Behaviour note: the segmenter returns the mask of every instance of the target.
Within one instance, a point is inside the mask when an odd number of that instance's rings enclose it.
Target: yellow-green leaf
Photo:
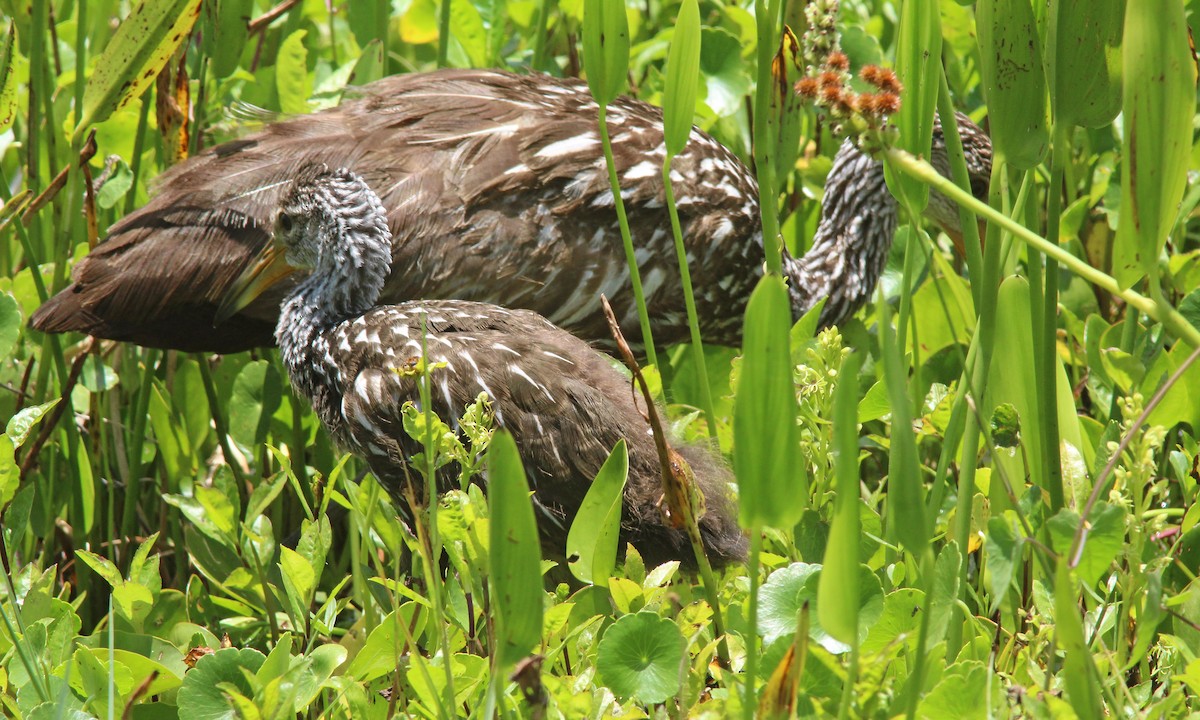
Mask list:
[[[0,50],[0,132],[7,130],[12,124],[15,118],[17,110],[16,79],[12,60],[13,60],[15,42],[15,23],[10,22],[9,28],[3,46]]]
[[[292,33],[281,43],[276,62],[275,80],[279,99],[280,108],[285,114],[305,114],[311,110],[308,101],[312,89],[307,67],[307,50],[303,42],[308,31],[301,29]]]
[[[199,14],[201,0],[142,0],[121,24],[95,63],[84,92],[83,105],[74,134],[77,138],[90,125],[103,121],[134,98],[139,97],[167,63],[176,50],[187,38]]]

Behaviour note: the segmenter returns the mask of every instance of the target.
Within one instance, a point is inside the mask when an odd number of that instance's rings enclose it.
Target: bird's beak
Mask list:
[[[214,326],[220,325],[231,317],[245,308],[270,287],[296,270],[286,262],[284,248],[275,242],[268,242],[251,263],[233,282],[226,292],[214,315]]]

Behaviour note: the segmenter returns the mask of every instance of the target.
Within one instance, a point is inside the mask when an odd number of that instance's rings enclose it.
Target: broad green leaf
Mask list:
[[[305,712],[339,667],[345,662],[349,652],[344,646],[334,643],[317,646],[306,654],[304,663],[295,679],[297,695],[294,702],[294,712],[299,715]]]
[[[450,27],[453,37],[458,40],[463,49],[474,66],[485,66],[488,61],[488,39],[482,17],[471,0],[450,0]]]
[[[927,647],[933,647],[942,642],[950,625],[956,617],[959,598],[961,555],[955,542],[951,541],[938,552],[934,568],[933,582],[926,606],[926,610],[929,614],[929,628],[927,640]]]
[[[245,364],[234,382],[233,392],[228,405],[229,435],[244,448],[254,448],[265,440],[271,417],[279,406],[283,391],[281,378],[274,366],[262,359]]]
[[[90,551],[79,549],[76,553],[76,557],[106,581],[113,588],[120,587],[125,581],[116,565],[106,558]]]
[[[1057,562],[1054,591],[1054,628],[1058,647],[1064,656],[1062,678],[1065,684],[1068,699],[1078,718],[1099,718],[1105,716],[1100,690],[1094,677],[1090,650],[1085,639],[1084,628],[1077,604],[1078,584],[1070,570],[1065,557],[1060,557]]]
[[[581,582],[605,586],[615,564],[619,541],[623,493],[628,474],[628,454],[625,440],[621,439],[616,444],[594,479],[571,525],[567,539],[567,555],[571,572]]]
[[[938,2],[934,0],[905,0],[901,6],[896,54],[896,71],[903,85],[902,104],[895,122],[900,131],[900,147],[919,157],[930,158],[934,112],[938,94],[942,37]],[[928,186],[892,169],[885,162],[885,170],[888,187],[905,206],[915,213],[923,212],[928,202]]]
[[[1023,547],[1023,538],[1018,531],[1019,526],[1015,518],[1009,512],[1003,516],[991,517],[988,522],[985,544],[988,571],[985,577],[990,601],[989,614],[994,613],[1005,599],[1012,584],[1013,578],[1020,565]]]
[[[202,6],[204,11],[202,36],[204,52],[210,63],[210,70],[216,78],[226,78],[237,69],[241,56],[240,50],[246,42],[249,32],[249,23],[253,9],[253,0],[207,0]]]
[[[1120,507],[1101,502],[1094,506],[1088,520],[1084,536],[1084,543],[1077,556],[1070,556],[1074,540],[1080,526],[1080,517],[1075,511],[1065,508],[1047,521],[1054,550],[1063,556],[1068,556],[1080,581],[1090,586],[1095,585],[1109,569],[1113,561],[1124,546],[1126,511]]]
[[[103,121],[134,98],[141,96],[179,47],[188,37],[200,11],[200,0],[142,0],[120,24],[116,32],[94,64],[84,92],[82,111],[73,134],[78,138],[88,126]]]
[[[280,561],[279,566],[284,587],[291,607],[293,620],[299,623],[303,621],[307,616],[316,584],[317,578],[312,567],[306,559],[290,548],[283,546],[280,550]]]
[[[1109,125],[1121,109],[1121,92],[1122,64],[1121,49],[1126,0],[1090,0],[1084,3],[1073,0],[1052,0],[1048,11],[1054,32],[1050,33],[1047,43],[1048,76],[1052,83],[1052,99],[1055,121],[1062,124],[1101,127]]]
[[[1046,122],[1046,88],[1045,71],[1041,56],[1037,23],[1029,0],[979,0],[976,12],[983,89],[989,109],[989,130],[995,153],[1017,169],[1030,169],[1041,161],[1049,148],[1049,132]]]
[[[739,113],[744,106],[746,96],[751,95],[752,83],[747,67],[741,58],[742,44],[729,30],[719,27],[703,27],[701,31],[700,70],[700,81],[706,84],[705,102],[719,118]]]
[[[976,660],[956,663],[946,668],[937,684],[921,699],[917,715],[924,720],[986,720],[990,718],[1005,716],[1008,708],[1000,678],[988,664]]]
[[[251,649],[223,648],[212,654],[201,657],[193,668],[184,675],[183,683],[178,692],[178,707],[187,708],[188,720],[233,720],[242,716],[229,703],[229,690],[234,690],[244,696],[252,697],[255,693],[247,674],[252,676],[264,663],[265,657],[261,652]]]
[[[1179,0],[1141,0],[1127,4],[1124,29],[1123,155],[1121,181],[1121,212],[1116,243],[1113,249],[1113,272],[1122,287],[1130,287],[1148,272],[1158,272],[1156,265],[1174,221],[1187,184],[1196,100],[1196,70],[1189,45],[1184,6]]]
[[[612,102],[624,89],[627,78],[630,44],[627,19],[624,3],[610,0],[583,0],[583,60],[589,88],[597,102],[603,106]]]
[[[799,562],[773,572],[761,589],[759,595],[759,632],[763,637],[764,644],[769,645],[778,639],[794,635],[797,630],[800,612],[806,606],[816,605],[814,615],[810,615],[809,637],[830,653],[842,654],[851,651],[851,645],[833,637],[819,622],[822,612],[818,593],[824,569],[819,565]],[[857,605],[854,610],[856,621],[856,638],[860,641],[866,637],[874,623],[882,616],[884,604],[882,586],[879,580],[866,565],[857,565],[852,583],[857,586]],[[844,603],[845,599],[833,595],[833,602]]]
[[[684,0],[680,7],[666,65],[666,88],[663,99],[664,135],[668,158],[673,157],[683,150],[690,134],[694,114],[701,45],[699,10],[697,0]]]
[[[307,51],[304,41],[307,31],[302,29],[292,33],[281,43],[275,66],[275,79],[279,100],[279,108],[286,114],[307,114],[311,109],[308,99],[312,93],[312,86],[307,67]]]
[[[490,564],[496,631],[496,655],[502,666],[510,666],[525,657],[540,640],[543,610],[543,596],[540,563],[540,542],[523,466],[514,440],[506,430],[501,429],[494,436],[488,452],[490,525]]]
[[[349,77],[348,84],[357,85],[364,85],[384,77],[384,70],[386,66],[383,46],[377,39],[372,39],[364,48]]]
[[[618,697],[633,698],[647,704],[664,703],[678,692],[681,686],[685,640],[676,623],[651,612],[638,612],[621,617],[605,633],[597,648],[596,668],[604,684]]]
[[[9,358],[19,338],[22,320],[20,307],[15,297],[7,292],[0,292],[0,361]]]
[[[85,360],[80,375],[79,382],[89,391],[95,393],[110,390],[119,383],[119,378],[115,370],[107,365],[98,355],[90,354]]]
[[[155,444],[169,477],[181,477],[186,467],[189,474],[194,460],[184,432],[175,419],[165,393],[156,380],[150,390],[149,413],[150,427],[154,430]]]
[[[818,615],[821,626],[833,637],[847,644],[854,644],[857,640],[859,597],[858,573],[859,563],[858,552],[861,533],[861,523],[858,500],[859,494],[857,407],[857,381],[860,359],[858,353],[849,353],[843,362],[838,374],[839,381],[834,392],[834,443],[836,486],[833,516],[818,589]]]
[[[1137,624],[1135,645],[1131,653],[1127,664],[1123,671],[1127,672],[1144,660],[1152,642],[1156,639],[1158,626],[1167,616],[1167,611],[1163,604],[1163,592],[1162,571],[1158,570],[1146,576],[1146,591],[1139,594],[1135,601]]]
[[[293,633],[286,632],[281,635],[279,639],[255,674],[256,679],[265,683],[283,676],[291,664],[291,655],[294,639]]]

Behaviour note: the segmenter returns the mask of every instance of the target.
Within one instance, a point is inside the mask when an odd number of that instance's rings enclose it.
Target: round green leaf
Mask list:
[[[239,716],[218,684],[230,684],[246,696],[253,696],[253,690],[243,671],[257,672],[265,660],[265,656],[257,650],[247,649],[224,648],[200,659],[192,670],[187,672],[178,693],[179,708],[187,708],[187,720],[233,720]]]
[[[613,693],[621,697],[635,698],[645,703],[661,703],[677,693],[680,688],[685,639],[675,623],[650,612],[641,612],[621,617],[605,634],[598,647],[596,665],[601,678]]]

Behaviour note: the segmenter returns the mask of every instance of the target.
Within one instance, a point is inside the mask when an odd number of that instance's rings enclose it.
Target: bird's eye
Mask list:
[[[277,222],[280,229],[285,233],[290,233],[293,228],[294,222],[291,216],[285,213],[280,213]]]

